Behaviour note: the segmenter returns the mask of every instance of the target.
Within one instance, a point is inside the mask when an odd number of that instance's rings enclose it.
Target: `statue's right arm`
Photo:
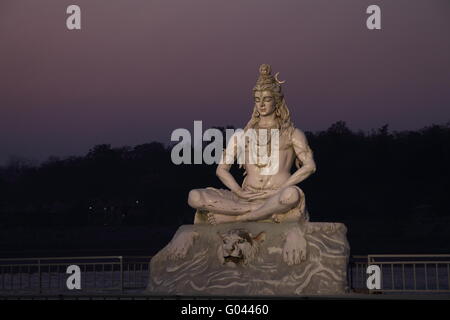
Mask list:
[[[226,186],[232,191],[236,193],[238,193],[241,189],[241,188],[229,171],[231,166],[229,165],[223,164],[219,164],[216,170],[216,174],[225,186]]]
[[[237,157],[237,145],[236,140],[232,137],[229,142],[227,146],[226,150],[223,151],[222,158],[216,170],[216,174],[223,184],[227,187],[232,191],[236,193],[242,190],[241,188],[232,175],[231,176],[230,170],[231,166],[234,162]]]

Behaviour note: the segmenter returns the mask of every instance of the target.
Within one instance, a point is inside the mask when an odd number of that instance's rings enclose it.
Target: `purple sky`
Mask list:
[[[393,1],[361,0],[326,1],[322,0],[75,0],[1,0],[0,5],[0,164],[15,155],[41,160],[51,155],[63,156],[85,154],[94,144],[109,143],[116,146],[141,144],[155,140],[168,143],[172,130],[182,127],[192,129],[194,120],[203,120],[206,126],[234,125],[241,128],[248,120],[252,106],[251,89],[256,82],[258,65],[268,62],[287,82],[283,89],[297,128],[313,131],[327,129],[332,122],[344,119],[352,129],[370,130],[388,123],[393,130],[416,129],[434,123],[442,124],[450,120],[450,0],[397,0]],[[66,6],[77,3],[82,9],[82,31],[68,31],[65,26]],[[382,31],[370,31],[365,27],[366,9],[369,4],[379,4],[382,10]]]

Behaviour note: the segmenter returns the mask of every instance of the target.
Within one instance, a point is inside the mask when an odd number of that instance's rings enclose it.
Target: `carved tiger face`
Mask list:
[[[255,238],[246,229],[233,229],[224,234],[219,234],[221,242],[218,249],[218,258],[222,263],[230,266],[245,265],[254,258],[258,251],[260,244],[265,240],[265,232],[261,232]]]

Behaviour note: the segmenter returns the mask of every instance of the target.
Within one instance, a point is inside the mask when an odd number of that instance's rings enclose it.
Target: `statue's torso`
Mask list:
[[[242,187],[244,188],[249,187],[249,189],[268,190],[278,189],[288,180],[291,175],[291,169],[295,159],[295,153],[291,141],[291,137],[287,135],[280,135],[279,152],[279,158],[278,156],[279,164],[278,170],[275,174],[269,175],[262,174],[262,169],[255,164],[247,163],[244,165],[247,173],[245,180]]]

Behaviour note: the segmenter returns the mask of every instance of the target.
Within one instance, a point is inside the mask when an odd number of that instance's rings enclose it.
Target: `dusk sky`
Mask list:
[[[132,146],[153,141],[169,142],[171,132],[178,127],[193,130],[193,120],[203,120],[205,126],[244,126],[250,116],[253,106],[251,90],[257,80],[259,64],[268,62],[286,83],[283,88],[295,125],[305,131],[322,131],[338,120],[346,121],[351,129],[368,131],[389,124],[391,130],[411,130],[434,124],[444,124],[450,121],[450,0],[226,0],[1,0],[0,5],[0,165],[14,155],[42,161],[49,156],[85,155],[95,144],[108,143],[115,147],[126,145]],[[366,7],[374,3],[381,7],[382,30],[368,30],[366,26]],[[68,31],[66,27],[66,9],[71,3],[81,6],[81,30]]]

